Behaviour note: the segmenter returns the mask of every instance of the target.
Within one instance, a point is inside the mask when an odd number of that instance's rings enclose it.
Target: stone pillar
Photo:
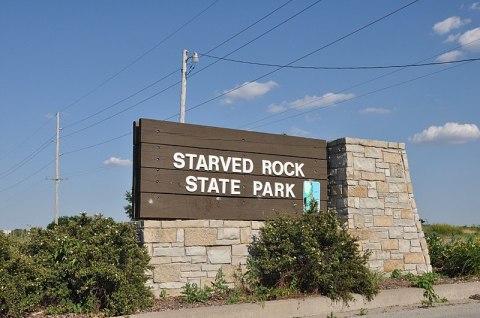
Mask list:
[[[347,138],[343,138],[328,143],[329,207],[336,210],[339,216],[345,220],[351,233],[359,238],[361,251],[372,251],[368,265],[373,270],[387,273],[397,269],[403,272],[410,272],[414,274],[420,274],[431,270],[430,260],[424,235],[415,203],[405,147],[403,143],[376,141]]]

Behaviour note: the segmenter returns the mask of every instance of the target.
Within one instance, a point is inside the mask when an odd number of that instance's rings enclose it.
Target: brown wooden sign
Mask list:
[[[327,207],[327,173],[326,142],[322,140],[201,126],[145,119],[140,119],[134,126],[134,169],[133,173],[134,217],[139,219],[207,219],[246,220],[265,220],[274,216],[279,212],[294,214],[304,213],[304,207],[314,194],[307,195],[306,188],[313,193],[312,186],[319,190],[320,208],[325,211]]]

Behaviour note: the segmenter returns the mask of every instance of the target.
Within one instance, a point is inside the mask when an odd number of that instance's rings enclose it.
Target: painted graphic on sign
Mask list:
[[[304,205],[303,209],[304,213],[311,213],[320,211],[320,189],[321,187],[320,182],[312,181],[304,181],[303,186],[303,199]]]

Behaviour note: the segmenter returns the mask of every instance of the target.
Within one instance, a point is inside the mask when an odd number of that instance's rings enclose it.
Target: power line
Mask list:
[[[51,139],[55,137],[53,136],[48,140],[46,141],[42,144],[36,149],[22,160],[13,166],[6,170],[1,173],[0,174],[1,178],[5,178],[17,171],[19,169],[34,158],[44,150],[54,141]]]
[[[364,97],[373,94],[396,87],[404,85],[412,82],[418,80],[438,74],[457,67],[462,66],[472,62],[465,62],[462,64],[456,64],[452,66],[433,72],[410,79],[378,89],[359,95],[354,96],[351,98],[333,103],[326,105],[322,107],[319,107],[290,116],[285,117],[274,121],[252,127],[251,129],[253,129],[269,125],[283,121],[289,119],[297,117],[317,111],[350,101]],[[312,103],[317,100],[313,100],[298,106],[302,107]]]
[[[148,97],[103,119],[93,123],[87,126],[72,132],[63,136],[65,138],[83,131],[93,127],[125,112],[147,101],[172,88],[181,83],[181,81],[177,81],[171,85],[152,95]],[[231,52],[226,56],[230,55],[272,31],[302,13],[309,9],[322,0],[317,0],[316,2],[310,5],[293,15],[288,18],[255,38]],[[238,32],[209,51],[209,52],[223,45],[240,34],[244,32],[256,24],[263,20],[277,11],[282,8],[293,0],[291,0],[278,7],[269,13],[247,27]],[[114,104],[106,108],[108,109],[133,96],[146,89],[145,88]],[[214,62],[193,74],[196,74],[205,69],[211,66],[217,62]],[[81,120],[84,121],[105,110],[102,110],[88,117]],[[167,77],[173,75],[177,70],[166,76]],[[166,119],[174,118],[177,114],[170,117]],[[80,121],[74,123],[75,124],[79,123]],[[67,126],[70,127],[74,124]],[[148,86],[151,87],[152,85]]]
[[[397,13],[420,1],[421,0],[415,0],[381,17],[365,25],[350,32],[343,36],[304,55],[292,61],[284,66],[278,68],[272,71],[266,73],[260,76],[253,80],[247,82],[223,93],[198,104],[190,108],[186,109],[186,111],[190,111],[222,97],[247,85],[252,82],[257,81],[277,72],[282,69],[286,66],[291,65],[312,55],[337,43],[367,28]],[[170,119],[177,115],[174,115],[166,119]]]
[[[67,137],[93,127],[110,119],[141,104],[178,85],[182,81],[177,81],[177,82],[146,98],[118,112],[99,121],[64,136]],[[277,28],[279,26],[290,20],[319,2],[320,0],[303,9],[299,12],[271,28],[257,37],[225,55],[223,58],[230,55],[249,44]],[[280,9],[292,1],[289,1],[280,6],[242,30],[207,52],[209,52],[221,46],[248,29]],[[341,38],[342,39],[354,34],[370,25],[374,24],[399,11],[421,0],[416,0],[394,11],[389,14],[378,19],[363,27],[352,32]],[[108,107],[108,109],[134,96],[157,83],[158,82],[172,75],[180,69],[178,69],[167,75],[156,82],[137,92]],[[249,82],[246,84],[242,85],[204,102],[186,110],[188,111],[219,98],[248,84]],[[279,70],[289,66],[297,61],[313,54],[311,51],[310,53],[286,65],[280,65],[277,70],[270,72],[265,75],[254,80],[255,81],[274,73]],[[218,62],[218,61],[212,63],[192,74],[193,75],[197,74]],[[338,39],[314,51],[317,52],[339,41]],[[81,120],[82,121],[86,120],[102,112],[103,110]],[[164,119],[165,121],[175,117],[179,114],[177,113],[173,115]],[[460,47],[466,46],[478,40],[475,40]],[[70,127],[81,121],[74,123],[66,127]],[[372,81],[382,77],[381,76],[372,80]],[[417,63],[412,65],[422,65]],[[426,59],[418,63],[428,60],[429,59]],[[396,67],[401,69],[401,66]]]
[[[176,73],[181,69],[178,68],[161,78],[143,88],[128,96],[114,103],[109,106],[102,109],[94,113],[70,124],[64,127],[65,130],[65,128],[69,128],[80,123],[85,121],[106,111],[123,102],[131,98],[148,89]]]
[[[105,144],[132,134],[132,132],[127,133],[102,142],[92,145],[78,149],[61,154],[63,155],[67,155],[95,147]],[[54,162],[56,160],[52,160],[44,166],[32,174],[20,181],[10,186],[0,190],[1,193],[20,184],[26,181],[39,173]],[[108,167],[100,167],[91,169],[75,172],[69,176],[69,178],[83,175],[97,171]],[[15,194],[10,197],[5,201],[9,201],[15,197],[27,191],[31,188],[39,183],[38,181],[20,193]]]
[[[207,51],[207,54],[213,51],[227,43],[238,36],[251,28],[257,24],[264,20],[278,11],[293,1],[294,0],[289,0],[272,11],[271,11],[267,14],[253,23],[244,28],[235,34],[214,47]]]
[[[162,80],[174,74],[179,70],[175,70],[162,78],[142,89],[119,101],[95,113],[69,125],[63,128],[68,128],[85,121],[101,113],[138,94],[153,86]],[[73,132],[67,135],[63,136],[64,138],[92,127],[118,115],[160,94],[178,84],[178,82],[146,98],[139,102],[93,124]],[[131,66],[159,45],[162,43],[159,43],[158,45],[148,51],[118,72],[106,80],[86,94],[80,97],[80,98],[61,110],[66,110],[90,95]],[[247,27],[236,33],[236,34],[225,40],[207,52],[210,52],[230,41],[239,35],[265,19],[285,6],[294,0],[290,0],[269,13]],[[128,133],[111,139],[106,141],[85,147],[65,153],[61,155],[66,155],[102,145],[109,142],[132,134]],[[259,36],[234,51],[235,52],[277,28],[279,26],[285,23],[314,5],[312,5],[291,17]],[[16,185],[27,180],[30,176],[14,185]],[[202,12],[202,13],[215,4],[218,0],[210,6]],[[35,173],[36,174],[45,168],[43,167]],[[314,4],[319,2],[322,0],[318,0]]]
[[[392,71],[370,79],[354,85],[336,92],[336,94],[342,93],[349,90],[356,88],[375,81],[382,78],[386,77],[403,70],[405,68],[400,68]],[[455,47],[454,48],[428,57],[418,61],[413,64],[419,64],[436,57],[438,57],[444,54],[472,44],[480,40],[480,39],[477,39],[462,45]],[[291,108],[280,112],[270,115],[264,117],[238,127],[236,129],[244,128],[248,126],[265,120],[274,117],[284,114],[291,111],[295,111],[295,108]],[[320,99],[314,99],[308,103],[312,103]],[[262,127],[261,126],[254,126],[256,127]]]
[[[409,64],[378,65],[374,66],[303,66],[285,65],[275,64],[256,62],[241,60],[231,59],[209,55],[208,54],[198,53],[201,56],[207,57],[219,60],[238,63],[251,65],[272,67],[283,68],[300,69],[323,70],[361,70],[382,69],[403,68],[418,67],[433,66],[458,63],[478,61],[480,60],[480,58],[473,58],[450,61]]]
[[[1,156],[0,161],[2,161],[13,153],[20,148],[34,136],[43,128],[47,125],[52,118],[50,118],[44,122],[40,127],[33,131],[29,136],[19,143],[16,144],[13,148],[8,151],[6,151],[6,153],[2,158]]]
[[[95,147],[111,142],[132,134],[132,132],[128,132],[130,133],[123,134],[119,136],[109,139],[105,141],[88,146],[77,149],[63,153],[62,152],[61,156],[72,154],[78,152]]]
[[[127,69],[136,63],[152,51],[172,37],[204,13],[220,0],[216,0],[200,12],[167,36],[154,46],[142,54],[115,74],[107,79],[98,86],[75,102],[66,107],[68,108],[82,99],[86,97],[101,87]],[[111,105],[100,110],[92,114],[66,126],[63,128],[68,128],[72,126],[76,125],[89,119],[100,114],[113,107],[135,96],[153,86],[164,80],[179,71],[179,69],[176,69],[163,77],[159,79],[136,92],[116,102]]]
[[[0,193],[11,189],[26,181],[39,173],[45,169],[49,166],[54,162],[55,162],[55,159],[53,159],[33,173],[29,175],[23,179],[9,186],[2,189],[0,189]]]
[[[32,184],[26,188],[23,189],[23,190],[12,195],[6,199],[2,200],[2,204],[4,204],[12,200],[16,197],[24,193],[25,193],[30,190],[34,187],[40,183],[46,181],[43,179],[39,179],[41,180],[36,180],[38,181]],[[36,190],[35,193],[37,192]]]
[[[286,19],[282,21],[266,31],[244,44],[223,56],[224,58],[233,54],[234,53],[247,46],[261,38],[296,17],[310,9],[314,6],[321,2],[323,0],[318,0],[313,3],[298,12]],[[219,62],[219,60],[218,60],[214,62],[213,62],[206,66],[193,73],[189,76],[192,77],[209,68]],[[167,119],[170,119],[176,116],[177,114],[173,115]],[[211,51],[211,50],[207,52],[207,53]]]
[[[304,8],[288,18],[282,21],[266,31],[241,46],[225,55],[223,56],[225,57],[229,56],[250,44],[266,35],[279,27],[289,21],[308,10],[322,1],[323,0],[318,0]],[[186,110],[188,111],[201,106],[209,102],[219,98],[227,94],[229,92],[225,92],[227,93],[222,94]],[[193,73],[190,77],[194,76],[217,63],[218,63],[218,60],[214,62]],[[167,120],[176,117],[178,113],[164,119]],[[245,84],[230,91],[233,91],[247,85]],[[278,7],[274,12],[279,9]]]
[[[215,0],[209,5],[186,22],[174,31],[165,37],[151,48],[146,51],[122,68],[117,72],[103,81],[98,85],[85,94],[79,97],[78,99],[61,109],[61,111],[65,111],[79,102],[92,94],[135,64],[155,49],[171,38],[199,17],[216,4],[220,0]],[[95,113],[65,127],[67,128],[89,119],[107,110],[132,97],[142,92],[177,72],[178,69],[160,79],[150,84],[144,88],[117,102]],[[21,147],[24,144],[50,121],[47,121],[42,125],[21,143],[15,146],[12,151],[8,152],[6,156],[3,156],[0,160],[2,160],[14,151]],[[29,161],[39,153],[34,153],[33,157],[30,158],[31,155],[7,171],[13,170],[8,175],[12,173]],[[0,173],[3,174],[6,172]]]
[[[105,118],[100,120],[80,129],[74,131],[68,134],[64,135],[64,138],[69,137],[76,134],[81,132],[98,125],[119,115],[145,102],[149,100],[174,87],[180,83],[181,82],[177,82],[173,84],[152,95],[149,96],[136,103],[117,112]]]
[[[174,31],[165,37],[151,48],[146,51],[125,66],[117,72],[103,81],[98,85],[88,92],[59,111],[61,112],[66,110],[73,106],[82,100],[89,96],[112,80],[129,68],[135,64],[147,55],[165,42],[171,38],[184,28],[206,12],[209,9],[216,4],[220,0],[215,0],[209,5],[204,9],[191,18]]]

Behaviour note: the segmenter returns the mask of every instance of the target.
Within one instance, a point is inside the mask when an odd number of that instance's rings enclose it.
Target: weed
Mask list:
[[[182,289],[183,289],[181,293],[183,302],[188,303],[195,303],[199,302],[203,303],[209,301],[212,296],[212,290],[209,286],[205,286],[201,288],[195,283],[189,284],[191,283],[186,283]]]
[[[159,295],[160,298],[165,298],[167,294],[167,293],[166,289],[161,289]]]
[[[234,288],[230,293],[227,298],[226,302],[229,304],[235,304],[239,302],[243,297],[243,291],[239,288]]]
[[[185,284],[182,288],[182,301],[186,303],[195,303],[200,302],[204,303],[208,301],[213,298],[223,299],[228,295],[227,302],[233,303],[236,302],[240,299],[241,293],[236,292],[236,294],[232,295],[230,288],[229,288],[222,270],[221,269],[217,272],[214,283],[212,281],[212,287],[206,286],[202,288],[195,283],[190,284],[190,283]]]
[[[403,275],[402,276],[402,272],[398,269],[396,269],[392,271],[391,274],[391,278],[396,279],[401,279]]]
[[[368,314],[368,310],[364,308],[361,308],[359,314],[361,316],[367,315]]]
[[[412,283],[413,287],[416,287],[424,289],[423,295],[425,299],[421,302],[427,306],[431,306],[435,303],[446,302],[448,299],[440,297],[435,291],[433,285],[438,279],[438,274],[434,273],[425,273],[419,276],[414,276],[414,279],[408,278]]]
[[[219,269],[216,275],[215,280],[216,281],[212,282],[212,286],[213,294],[218,297],[222,297],[228,294],[229,290],[230,290],[224,276],[222,269]]]

